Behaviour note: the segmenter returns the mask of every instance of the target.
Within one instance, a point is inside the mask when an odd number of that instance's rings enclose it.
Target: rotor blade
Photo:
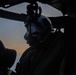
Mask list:
[[[25,14],[20,14],[7,11],[0,9],[0,17],[9,19],[14,20],[21,21],[25,21],[25,19],[27,15]]]
[[[20,14],[7,11],[0,9],[0,17],[13,20],[19,21],[26,22],[26,19],[27,15],[25,14]],[[64,28],[65,18],[66,20],[67,16],[59,16],[57,17],[48,17],[51,21],[53,25],[54,28]]]

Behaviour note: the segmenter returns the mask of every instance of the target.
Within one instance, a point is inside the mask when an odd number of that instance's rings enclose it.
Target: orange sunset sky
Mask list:
[[[1,39],[6,48],[15,49],[16,50],[18,55],[21,55],[29,46],[26,42],[26,40],[24,40],[24,35],[26,32],[26,28],[24,27],[24,23],[22,22],[15,21],[6,19],[0,18],[0,22],[1,20],[0,25],[0,41]]]

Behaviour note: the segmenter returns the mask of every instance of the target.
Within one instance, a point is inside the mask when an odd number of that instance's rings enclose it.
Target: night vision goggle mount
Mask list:
[[[27,6],[27,15],[30,16],[37,15],[41,15],[42,11],[41,7],[37,5],[39,4],[35,2],[36,3],[31,3],[28,5]]]

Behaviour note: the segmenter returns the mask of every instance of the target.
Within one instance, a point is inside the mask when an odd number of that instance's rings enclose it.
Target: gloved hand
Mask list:
[[[5,65],[6,67],[5,62],[6,56],[5,52],[5,48],[1,40],[0,43],[0,70],[3,70],[4,66],[6,69]]]
[[[0,42],[0,72],[5,72],[9,69],[7,68],[11,68],[14,63],[16,56],[16,51],[12,49],[9,49],[5,48],[1,40]],[[1,74],[0,73],[0,75],[1,75]]]

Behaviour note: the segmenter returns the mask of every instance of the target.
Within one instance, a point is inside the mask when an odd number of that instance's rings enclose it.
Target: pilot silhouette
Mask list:
[[[62,38],[63,33],[61,36],[61,32],[59,36],[58,34],[55,35],[52,23],[49,19],[49,18],[46,17],[42,15],[38,15],[38,16],[33,15],[32,17],[30,16],[29,18],[29,15],[26,19],[25,26],[27,30],[27,31],[24,36],[24,37],[27,42],[27,45],[28,43],[30,47],[26,50],[25,50],[16,66],[16,67],[15,71],[17,72],[10,71],[10,70],[9,68],[6,75],[8,74],[9,75],[9,74],[12,75],[40,75],[45,74],[43,75],[49,74],[47,75],[51,74],[50,75],[53,73],[54,75],[58,75],[59,74],[59,70],[60,64],[62,61],[64,55],[63,55],[64,53],[63,48],[64,40],[62,40],[63,36]],[[0,75],[4,75],[6,74],[2,74]],[[0,72],[2,73],[1,70]]]

